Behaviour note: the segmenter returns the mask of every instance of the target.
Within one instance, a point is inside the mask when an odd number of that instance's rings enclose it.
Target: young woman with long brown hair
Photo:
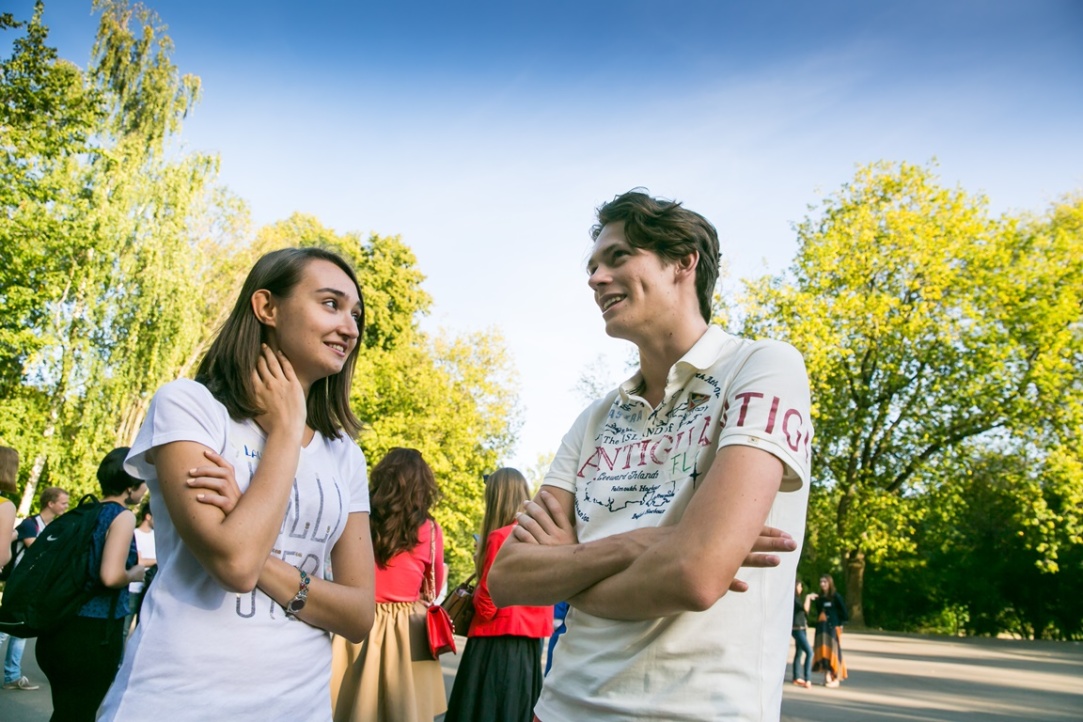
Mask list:
[[[439,660],[413,658],[411,654],[410,615],[432,598],[421,601],[427,578],[434,581],[432,591],[441,588],[444,576],[442,528],[430,517],[430,509],[440,496],[432,470],[417,449],[392,448],[373,470],[370,479],[372,543],[375,561],[375,620],[367,639],[358,645],[337,637],[333,642],[333,669],[331,693],[335,722],[429,722],[446,709],[446,695]],[[426,648],[425,640],[413,639],[414,647]]]
[[[367,634],[373,619],[373,576],[365,457],[353,439],[361,425],[349,407],[350,386],[365,321],[361,290],[352,268],[339,255],[317,248],[286,248],[263,255],[249,272],[232,311],[199,366],[195,380],[179,379],[157,391],[124,468],[150,486],[159,570],[143,601],[139,625],[127,644],[123,665],[99,712],[99,720],[285,719],[323,721],[330,719],[331,632],[359,641]]]
[[[541,660],[541,641],[553,632],[553,606],[535,607],[516,606],[496,608],[488,590],[488,573],[500,549],[512,531],[516,516],[522,504],[531,497],[524,476],[514,468],[501,468],[486,478],[485,510],[475,564],[479,582],[474,596],[475,616],[468,632],[468,639],[456,677],[445,722],[530,722],[542,685]]]

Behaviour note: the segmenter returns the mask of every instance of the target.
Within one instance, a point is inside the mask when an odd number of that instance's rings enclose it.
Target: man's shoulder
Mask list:
[[[754,339],[730,334],[720,330],[715,336],[714,354],[712,366],[722,365],[742,361],[750,357],[776,359],[782,362],[803,362],[802,357],[795,347],[785,341],[769,338]]]

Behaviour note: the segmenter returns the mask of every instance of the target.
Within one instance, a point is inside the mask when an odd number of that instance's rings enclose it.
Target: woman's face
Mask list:
[[[266,325],[272,328],[276,345],[290,362],[306,391],[318,380],[341,372],[358,342],[358,325],[362,310],[357,288],[347,274],[334,263],[316,258],[306,264],[300,280],[288,297],[274,299],[268,310],[269,318]]]
[[[821,591],[825,593],[829,590],[829,580],[826,578],[821,578],[819,582]]]
[[[803,584],[799,581],[798,580],[795,584],[795,592],[798,594],[802,593],[803,589]]]

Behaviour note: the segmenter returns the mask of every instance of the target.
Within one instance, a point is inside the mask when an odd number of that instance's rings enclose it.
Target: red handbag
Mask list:
[[[436,595],[435,576],[435,523],[433,523],[430,535],[431,539],[430,570],[423,581],[422,598],[423,602],[427,607],[425,614],[425,629],[428,642],[428,648],[432,659],[436,659],[441,654],[448,652],[457,653],[453,626],[450,618],[446,611],[439,605],[433,604]]]
[[[449,616],[443,607],[434,604],[428,607],[426,615],[426,624],[430,649],[434,658],[446,652],[457,653],[452,624]]]

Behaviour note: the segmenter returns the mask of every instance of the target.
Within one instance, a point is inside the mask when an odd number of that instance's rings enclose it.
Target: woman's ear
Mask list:
[[[251,300],[251,304],[253,312],[258,321],[265,326],[274,327],[277,308],[273,294],[269,291],[265,289],[261,289],[252,294]]]

